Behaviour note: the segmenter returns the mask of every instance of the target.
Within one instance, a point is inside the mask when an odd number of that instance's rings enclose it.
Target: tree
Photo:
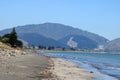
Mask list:
[[[17,34],[15,28],[13,28],[12,32],[10,34],[9,38],[9,42],[12,47],[16,47],[17,45],[18,40],[17,39]]]
[[[50,46],[49,45],[48,50],[54,50],[56,48],[54,46]]]
[[[10,34],[7,34],[3,35],[3,38],[9,38],[10,36]]]
[[[6,34],[2,36],[0,41],[4,43],[9,43],[9,40],[10,34]]]
[[[45,46],[39,45],[38,48],[41,49],[46,49],[46,47]]]
[[[16,45],[21,48],[23,47],[23,45],[22,41],[18,40],[17,39],[17,44]]]

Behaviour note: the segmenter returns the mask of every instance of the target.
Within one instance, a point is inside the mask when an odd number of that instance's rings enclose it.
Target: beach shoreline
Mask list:
[[[49,52],[51,53],[47,52],[49,53],[41,53],[44,55],[53,56],[53,59],[51,56],[52,61],[54,64],[54,70],[52,70],[55,75],[57,76],[62,80],[72,80],[70,79],[75,80],[119,80],[119,73],[117,76],[113,76],[109,75],[112,74],[116,74],[114,73],[113,73],[110,68],[112,67],[110,66],[106,66],[106,64],[103,64],[103,68],[101,65],[102,61],[97,63],[96,62],[97,61],[100,59],[106,60],[108,58],[108,60],[109,59],[109,55],[107,58],[107,55],[105,54],[104,54],[105,56],[104,57],[101,54],[101,56],[97,54],[93,54],[93,56],[97,57],[95,59],[92,57],[91,59],[91,56],[90,54],[82,54],[72,53],[73,52],[69,53],[62,52],[58,53],[58,52],[53,53]],[[102,69],[104,69],[108,70],[108,71],[110,74],[107,74],[103,72],[102,73]],[[85,61],[85,60],[89,60],[87,61],[92,60],[90,59],[95,60],[95,62],[94,61],[92,63],[86,62]],[[79,77],[81,79],[76,79]],[[109,53],[108,56],[109,54],[111,58],[111,56]],[[90,57],[88,57],[89,55],[90,55]],[[86,74],[88,75],[83,75]],[[73,76],[75,77],[70,77]],[[112,57],[114,57],[113,55]],[[104,58],[102,58],[100,57],[102,57]],[[87,55],[87,58],[86,56]],[[83,70],[80,70],[81,69]],[[79,76],[76,76],[77,75]]]
[[[21,51],[19,51],[19,53],[18,53],[14,56],[1,56],[0,59],[1,60],[0,63],[1,67],[0,65],[0,80],[93,80],[93,78],[95,74],[94,72],[90,71],[88,71],[76,65],[76,64],[63,59],[53,57],[44,55],[42,54],[37,54],[36,52],[32,51],[28,51],[25,53],[24,51],[22,54],[18,54],[21,53]]]
[[[51,70],[52,74],[60,80],[93,80],[95,74],[93,73],[95,72],[89,71],[88,71],[80,67],[73,63],[63,59],[57,58],[51,58],[51,62],[52,61],[54,66],[53,67]]]

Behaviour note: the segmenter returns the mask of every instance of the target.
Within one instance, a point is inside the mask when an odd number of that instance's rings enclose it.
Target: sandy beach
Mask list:
[[[22,55],[18,55],[18,54],[15,56],[0,56],[0,80],[92,80],[92,78],[94,75],[94,73],[90,73],[90,72],[85,70],[82,68],[81,68],[70,62],[62,59],[56,58],[54,58],[38,54],[32,53],[27,53],[29,54]]]
[[[45,75],[45,72],[43,75],[43,71],[47,71],[50,65],[49,64],[49,58],[41,55],[35,54],[25,54],[27,55],[12,56],[4,56],[0,57],[0,80],[43,80],[41,79],[52,77],[48,74]]]

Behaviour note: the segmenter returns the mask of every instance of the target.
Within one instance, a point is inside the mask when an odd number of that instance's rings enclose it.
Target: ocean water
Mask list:
[[[60,58],[65,59],[69,61],[73,62],[79,66],[85,68],[87,70],[92,71],[96,74],[94,78],[94,80],[120,80],[120,54],[116,54],[104,53],[90,53],[74,52],[43,52],[42,54],[48,55],[51,56]]]

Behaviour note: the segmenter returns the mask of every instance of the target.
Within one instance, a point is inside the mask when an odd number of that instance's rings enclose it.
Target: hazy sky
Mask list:
[[[98,34],[103,36],[111,40],[111,39],[120,38],[120,0],[1,0],[0,3],[0,30],[7,28],[16,26],[20,25],[31,24],[38,24],[46,22],[62,23],[63,24],[69,25]]]

